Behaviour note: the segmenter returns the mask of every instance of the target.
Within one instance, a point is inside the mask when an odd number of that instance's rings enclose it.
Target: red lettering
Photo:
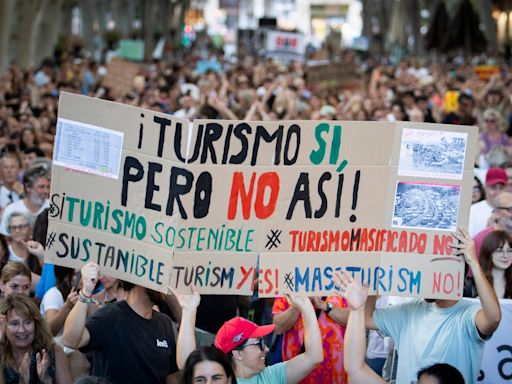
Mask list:
[[[254,189],[254,185],[256,174],[253,172],[251,179],[249,191],[247,192],[245,187],[244,176],[242,172],[235,172],[233,175],[233,179],[232,184],[228,210],[228,219],[233,221],[236,217],[238,202],[238,198],[239,196],[242,206],[243,218],[247,221],[250,217],[251,203]]]
[[[276,172],[269,172],[261,175],[258,180],[258,188],[256,196],[256,200],[254,206],[256,216],[260,219],[265,219],[272,215],[275,209],[276,204],[279,193],[280,188],[279,177]],[[266,205],[264,201],[265,195],[265,190],[270,187],[270,195],[269,200]],[[251,189],[253,182],[251,179]]]
[[[445,255],[445,252],[447,255],[451,255],[452,251],[450,247],[449,246],[453,241],[451,235],[443,235],[441,240],[438,235],[434,235],[433,254],[436,255]]]

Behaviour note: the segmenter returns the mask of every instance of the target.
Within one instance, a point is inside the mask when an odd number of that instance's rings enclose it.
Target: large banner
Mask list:
[[[477,382],[484,384],[499,384],[512,382],[512,300],[508,299],[501,299],[500,304],[502,312],[502,319],[498,328],[495,332],[490,340],[486,342],[482,364],[479,377]]]
[[[470,206],[477,127],[412,123],[317,121],[246,122],[242,121],[197,120],[192,123],[164,114],[82,96],[61,94],[58,127],[54,154],[50,222],[47,241],[47,258],[56,264],[78,267],[90,260],[97,261],[104,273],[165,292],[169,283],[182,290],[195,283],[203,293],[232,293],[249,295],[255,288],[262,297],[278,296],[289,290],[315,295],[334,291],[330,278],[335,270],[345,268],[369,285],[372,293],[456,299],[462,293],[464,261],[451,255],[452,232],[460,225],[467,226]]]

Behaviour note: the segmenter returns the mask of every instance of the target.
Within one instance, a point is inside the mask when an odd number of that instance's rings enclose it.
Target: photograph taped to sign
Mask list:
[[[461,180],[463,177],[465,154],[467,142],[467,133],[412,129],[404,128],[402,132],[402,136],[398,174],[402,176],[428,177]]]
[[[58,119],[53,162],[58,165],[85,172],[108,177],[115,179],[119,179],[119,173],[124,134],[121,132],[107,129],[75,121],[60,118]]]
[[[392,223],[392,227],[428,229],[443,231],[455,231],[457,226],[457,221],[459,213],[459,204],[461,187],[456,185],[447,185],[420,183],[398,182],[396,190]]]

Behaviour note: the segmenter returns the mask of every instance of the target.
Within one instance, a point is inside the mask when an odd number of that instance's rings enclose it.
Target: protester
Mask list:
[[[5,236],[1,234],[0,235],[0,272],[2,271],[4,267],[9,261],[9,253],[7,241]]]
[[[361,284],[354,279],[349,272],[344,270],[335,274],[334,281],[336,285],[340,288],[340,294],[347,299],[349,303],[350,311],[345,338],[346,346],[344,354],[345,360],[345,367],[351,384],[383,384],[387,382],[379,375],[372,370],[364,361],[366,343],[365,338],[365,306],[368,294],[368,286],[362,287]],[[426,368],[420,369],[417,373],[412,381],[396,381],[399,382],[414,382],[417,377],[417,384],[464,384],[464,379],[461,373],[452,365],[440,363],[436,363]],[[409,356],[405,354],[403,360],[406,360]]]
[[[0,372],[4,383],[42,383],[71,384],[71,378],[67,361],[62,349],[54,343],[48,326],[33,301],[24,295],[16,294],[0,300],[0,334],[4,334],[0,342]]]
[[[415,379],[416,372],[421,368],[441,361],[452,365],[458,369],[469,383],[476,383],[482,359],[484,346],[498,326],[501,319],[501,312],[498,300],[492,286],[486,278],[477,258],[474,243],[465,230],[459,229],[453,235],[456,241],[450,245],[454,256],[462,256],[472,272],[480,303],[465,301],[467,300],[416,299],[404,304],[375,310],[375,299],[370,300],[367,306],[366,327],[370,329],[378,329],[383,336],[391,336],[396,342],[398,354],[406,357],[398,360],[397,382],[409,382]]]
[[[212,383],[225,384],[236,384],[236,379],[230,362],[223,352],[213,346],[205,346],[193,351],[186,360],[181,382],[183,384],[208,384]]]
[[[290,304],[299,310],[304,319],[305,339],[305,351],[289,361],[265,367],[265,357],[269,350],[262,338],[274,330],[274,325],[259,326],[249,320],[239,317],[235,317],[224,324],[216,335],[215,346],[226,354],[232,365],[238,384],[256,383],[261,384],[267,383],[272,384],[299,382],[317,365],[323,361],[322,341],[313,306],[307,297],[297,297],[289,295]],[[197,309],[200,299],[197,289],[192,287],[192,295],[181,295],[172,290],[182,309],[182,314],[177,344],[177,366],[183,368],[188,357],[196,347],[194,328]]]
[[[512,193],[505,191],[496,196],[495,201],[493,205],[494,207],[492,216],[490,220],[490,225],[479,232],[474,236],[474,240],[478,257],[480,256],[481,248],[483,242],[487,235],[496,230],[501,230],[507,232],[509,236],[512,236]]]
[[[91,373],[96,376],[107,378],[114,383],[165,383],[177,369],[175,341],[171,321],[167,316],[153,310],[153,305],[160,294],[141,286],[123,283],[127,299],[102,307],[87,318],[88,306],[95,301],[92,298],[94,289],[99,277],[99,265],[90,261],[81,268],[82,286],[78,300],[66,318],[63,335],[63,344],[71,348],[80,348],[81,352],[95,351],[91,369]]]
[[[472,204],[478,203],[479,202],[485,199],[485,190],[480,179],[476,176],[474,176],[473,186],[472,197]]]
[[[13,212],[19,212],[27,215],[30,227],[29,232],[32,228],[35,220],[38,214],[42,212],[44,209],[49,208],[50,174],[48,170],[44,167],[33,167],[23,175],[23,184],[25,193],[25,197],[23,199],[9,205],[5,208],[0,225],[0,234],[9,235],[7,220]]]
[[[469,232],[471,236],[474,236],[489,225],[489,219],[495,206],[495,199],[499,193],[503,191],[505,186],[508,182],[508,178],[506,172],[501,168],[495,168],[489,169],[486,176],[485,191],[486,199],[478,203],[472,205],[470,209],[469,224]]]
[[[31,271],[25,263],[13,261],[6,264],[2,270],[0,276],[0,298],[9,296],[15,294],[22,294],[28,296],[30,295],[31,281]]]
[[[343,369],[343,339],[344,329],[341,324],[346,324],[348,312],[345,301],[340,296],[330,296],[323,298],[315,297],[311,299],[316,309],[317,322],[321,332],[323,344],[324,361],[319,365],[301,381],[302,384],[324,382],[329,381],[333,384],[347,382],[346,375]],[[276,327],[275,332],[283,335],[282,348],[282,355],[283,361],[289,360],[303,352],[304,338],[303,322],[298,309],[289,304],[286,298],[276,298],[272,310],[274,323]]]
[[[97,297],[101,304],[108,304],[123,300],[126,298],[126,293],[122,286],[121,282],[119,279],[102,274],[100,274],[99,280],[103,287],[103,291],[98,294]]]
[[[505,133],[506,129],[505,123],[499,111],[488,107],[483,114],[483,132],[481,132],[479,138],[480,152],[483,156],[487,155],[492,147],[498,144],[505,146],[505,147],[510,145],[508,134]]]
[[[33,273],[40,276],[42,271],[41,262],[37,255],[41,255],[45,252],[42,246],[39,242],[30,241],[30,226],[28,217],[24,214],[20,212],[13,212],[7,220],[9,233],[11,241],[8,247],[10,261],[18,261],[26,263]]]
[[[18,158],[12,154],[4,154],[0,160],[0,166],[2,178],[2,184],[0,188],[0,210],[3,211],[7,205],[20,200],[20,195],[22,192],[22,185],[17,179],[18,174],[20,167]]]
[[[493,287],[498,298],[512,299],[512,251],[510,234],[504,231],[498,230],[494,230],[485,237],[481,246],[479,260],[483,271],[487,279]],[[464,296],[469,297],[476,297],[478,293],[476,287],[473,276],[465,279]]]
[[[78,299],[78,294],[75,289],[72,288],[72,282],[74,274],[74,269],[60,266],[55,266],[54,271],[56,278],[56,286],[49,289],[44,295],[41,301],[40,308],[41,313],[45,318],[49,326],[53,336],[61,335],[64,323],[69,313]]]

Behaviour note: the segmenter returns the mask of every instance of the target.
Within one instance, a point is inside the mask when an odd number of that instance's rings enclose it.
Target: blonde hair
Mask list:
[[[500,111],[494,108],[487,108],[483,113],[483,119],[484,121],[490,117],[494,118],[496,122],[496,126],[498,127],[499,131],[503,133],[504,131],[505,133],[506,129],[505,121]]]
[[[36,353],[40,352],[44,349],[49,352],[55,344],[48,324],[41,314],[35,303],[29,298],[20,294],[16,294],[0,300],[0,315],[5,315],[8,323],[10,315],[14,312],[21,316],[34,321],[35,325],[35,332],[34,339],[32,343],[32,351]],[[4,334],[0,342],[0,367],[1,371],[8,366],[13,365],[14,360],[14,356],[10,342]]]
[[[31,272],[29,268],[26,264],[21,262],[14,261],[12,262],[8,262],[1,271],[0,280],[4,284],[11,280],[13,277],[21,275],[28,277],[31,282]]]

